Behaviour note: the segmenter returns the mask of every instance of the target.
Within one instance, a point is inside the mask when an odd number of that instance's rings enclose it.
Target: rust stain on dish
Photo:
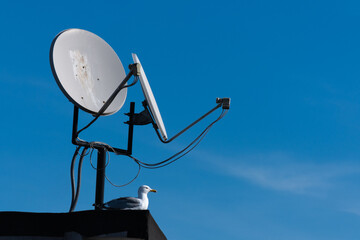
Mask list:
[[[94,83],[92,79],[90,65],[86,56],[86,55],[82,54],[79,50],[70,50],[69,54],[72,61],[74,76],[76,80],[80,83],[82,87],[90,98],[95,107],[99,108],[99,104],[100,102],[99,100],[95,98],[93,91],[94,91]]]

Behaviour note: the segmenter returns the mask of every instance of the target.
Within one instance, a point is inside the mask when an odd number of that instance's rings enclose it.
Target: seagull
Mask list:
[[[116,199],[114,199],[108,202],[104,203],[104,208],[109,209],[130,210],[146,210],[148,209],[149,201],[147,195],[150,192],[158,192],[154,189],[151,189],[148,185],[143,185],[139,187],[138,192],[138,198],[132,197],[123,197]]]

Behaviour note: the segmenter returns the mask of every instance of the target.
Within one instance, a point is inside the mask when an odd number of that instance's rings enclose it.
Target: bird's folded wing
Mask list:
[[[115,199],[108,202],[103,205],[110,207],[111,208],[122,209],[129,208],[133,208],[141,206],[142,203],[140,199],[132,197],[124,197],[116,199]]]

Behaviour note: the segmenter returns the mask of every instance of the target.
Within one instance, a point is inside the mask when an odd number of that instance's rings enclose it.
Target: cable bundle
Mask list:
[[[147,163],[139,160],[131,155],[126,156],[130,157],[139,167],[138,171],[135,177],[130,181],[125,184],[121,185],[117,185],[111,182],[109,178],[105,174],[105,177],[110,184],[116,187],[123,187],[129,184],[135,180],[139,175],[141,167],[148,169],[155,169],[164,167],[176,161],[184,156],[194,149],[203,139],[209,131],[213,125],[225,116],[228,111],[227,109],[223,109],[223,110],[218,118],[207,126],[191,143],[182,150],[170,157],[165,160],[155,163]],[[77,185],[75,191],[75,173],[74,175],[75,162],[80,150],[83,147],[78,146],[75,151],[72,159],[70,172],[71,180],[72,198],[69,212],[74,211],[77,203],[80,191],[81,177],[81,172],[83,160],[84,157],[90,153],[87,151],[89,147],[84,147],[81,153],[78,166]],[[94,145],[103,145],[107,149],[111,149],[115,154],[120,155],[109,145],[105,143],[99,142],[91,142],[89,148],[91,148],[90,157],[90,165],[96,170],[98,169],[93,165],[91,160],[94,149]],[[110,155],[108,150],[108,161],[105,167],[109,164],[110,159]]]

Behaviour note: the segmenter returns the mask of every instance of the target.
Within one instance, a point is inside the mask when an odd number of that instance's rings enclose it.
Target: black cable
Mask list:
[[[143,167],[153,169],[169,165],[171,163],[179,159],[184,156],[195,148],[202,140],[208,132],[213,125],[223,117],[226,113],[225,111],[225,114],[223,109],[221,116],[213,122],[207,127],[206,127],[204,131],[200,133],[200,135],[192,141],[189,145],[179,152],[175,154],[169,158],[161,162],[153,164],[144,163],[140,161]],[[183,154],[182,153],[192,146],[193,145],[194,145],[192,148]],[[180,155],[178,158],[174,159],[172,158],[178,157],[176,156]]]
[[[134,81],[130,84],[127,85],[122,88],[122,89],[130,87],[136,84],[139,78],[139,76],[134,76]]]
[[[132,156],[128,156],[143,167],[149,169],[155,169],[167,166],[168,165],[183,157],[184,156],[194,149],[202,140],[206,135],[212,126],[221,119],[225,116],[228,110],[223,110],[219,117],[203,130],[197,138],[196,138],[187,146],[184,149],[165,160],[157,163],[146,163],[139,160]]]
[[[116,153],[116,150],[109,145],[105,143],[100,142],[90,142],[90,148],[92,148],[91,152],[90,153],[90,163],[93,169],[96,170],[97,170],[97,167],[94,166],[92,162],[92,154],[94,149],[93,146],[96,143],[96,144],[100,144],[106,148],[107,149],[111,149],[115,154],[120,155]],[[112,185],[116,187],[123,187],[128,185],[134,181],[139,175],[141,170],[141,165],[137,162],[135,160],[135,163],[137,163],[139,168],[137,173],[135,177],[130,181],[126,183],[121,185],[117,185],[115,184],[108,178],[106,174],[105,175],[106,180]],[[110,163],[110,153],[111,152],[107,151],[108,155],[108,160],[105,166],[105,169]]]
[[[87,149],[89,148],[84,148],[81,154],[81,156],[79,160],[78,171],[77,187],[75,196],[73,209],[75,209],[75,207],[77,203],[80,191],[81,183],[81,173],[83,160],[84,156],[88,155],[86,154],[85,154]]]
[[[101,112],[102,109],[101,108],[97,114],[96,112],[95,118],[91,121],[84,127],[77,132],[77,136],[83,131],[89,127],[100,117],[102,113]],[[120,88],[119,92],[119,94],[121,90],[127,88],[136,84],[139,78],[137,75],[134,79],[134,80],[131,84],[127,85],[124,86]],[[103,104],[105,105],[108,103]],[[105,108],[104,112],[106,110]]]
[[[90,152],[90,159],[89,157],[90,163],[91,165],[94,170],[97,170],[97,167],[94,166],[92,162],[92,155],[95,148],[94,149],[94,144],[100,144],[105,148],[108,155],[107,161],[105,165],[105,169],[107,167],[110,162],[110,155],[109,151],[106,150],[109,148],[110,148],[114,150],[111,146],[105,143],[94,141],[95,142],[90,142],[90,147],[92,150]]]
[[[193,146],[187,151],[185,153],[174,159],[169,159],[165,164],[157,166],[147,166],[142,165],[142,167],[149,169],[155,169],[164,167],[174,162],[183,157],[194,149],[202,140],[206,135],[208,132],[210,128],[208,129],[206,129],[203,133],[198,136],[202,138],[196,142],[197,141],[193,141],[191,145],[187,146],[189,147],[193,144],[195,145]]]
[[[71,204],[69,212],[71,212],[71,208],[73,204],[75,196],[75,190],[74,173],[74,167],[76,159],[76,158],[81,147],[82,146],[77,146],[77,147],[74,153],[71,163],[70,173],[71,183],[72,196],[71,199]]]
[[[115,187],[123,187],[128,185],[134,181],[139,175],[140,173],[141,167],[140,163],[139,163],[135,161],[135,163],[137,163],[139,168],[138,169],[137,175],[130,181],[126,183],[121,185],[117,185],[110,181],[110,180],[106,175],[105,173],[105,177],[109,183]]]
[[[73,199],[69,212],[73,212],[76,206],[78,199],[80,191],[81,181],[81,174],[83,159],[87,154],[85,154],[88,148],[86,146],[82,151],[81,155],[80,156],[78,167],[77,183],[76,192]]]

